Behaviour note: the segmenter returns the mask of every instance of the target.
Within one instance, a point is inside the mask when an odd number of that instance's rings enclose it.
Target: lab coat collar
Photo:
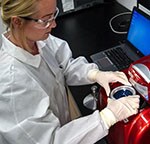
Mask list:
[[[34,55],[31,54],[25,50],[19,47],[18,47],[15,45],[4,36],[4,34],[2,34],[2,41],[3,41],[2,45],[2,49],[10,55],[14,57],[22,62],[37,68],[39,67],[41,61],[41,57],[40,54]],[[43,42],[37,42],[37,45],[39,49],[40,49],[45,46],[45,43]]]

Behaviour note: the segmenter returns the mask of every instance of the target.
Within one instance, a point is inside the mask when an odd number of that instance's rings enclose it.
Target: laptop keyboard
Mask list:
[[[109,51],[105,51],[105,53],[110,60],[115,64],[119,71],[120,70],[130,67],[128,66],[134,61],[130,59],[122,49],[121,47],[116,47],[118,48],[107,50]]]

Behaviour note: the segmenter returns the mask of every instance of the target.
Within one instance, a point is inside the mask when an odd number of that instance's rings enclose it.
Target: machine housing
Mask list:
[[[110,128],[108,136],[106,137],[107,141],[108,144],[150,144],[150,95],[150,56],[146,56],[131,64],[129,68],[122,71],[126,73],[126,74],[128,78],[136,92],[136,94],[140,95],[140,107],[138,113],[138,114],[132,116],[125,120],[119,122]],[[103,88],[101,88],[99,94],[98,106],[99,110],[103,109],[107,104],[107,96]],[[113,89],[122,85],[123,84],[118,83],[114,83],[110,85],[112,91],[114,90]]]

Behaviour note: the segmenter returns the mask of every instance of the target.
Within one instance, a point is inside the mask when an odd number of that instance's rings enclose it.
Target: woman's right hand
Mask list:
[[[139,100],[140,96],[138,95],[133,95],[131,96],[123,97],[116,100],[115,100],[108,98],[108,102],[107,107],[103,109],[100,113],[101,116],[103,120],[106,124],[109,127],[117,122],[125,119],[133,115],[138,113],[138,111],[140,99]]]

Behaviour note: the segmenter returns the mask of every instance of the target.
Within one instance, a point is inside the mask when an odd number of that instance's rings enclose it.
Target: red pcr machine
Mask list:
[[[113,126],[110,128],[108,136],[106,137],[108,144],[150,144],[150,56],[146,56],[131,64],[129,68],[124,70],[128,78],[132,85],[132,88],[135,90],[136,94],[140,94],[140,106],[138,114],[134,115],[130,117],[129,118],[117,123]],[[100,89],[99,95],[98,106],[100,110],[104,108],[107,104],[107,97],[105,92],[104,89]],[[114,89],[118,88],[118,92],[117,89],[114,94],[114,96],[115,96],[119,95],[118,99],[120,96],[120,90],[124,92],[128,92],[129,88],[125,88],[119,89],[119,88],[121,84],[117,83],[113,84],[111,84],[111,89],[113,93]],[[121,94],[124,96],[122,93]]]

